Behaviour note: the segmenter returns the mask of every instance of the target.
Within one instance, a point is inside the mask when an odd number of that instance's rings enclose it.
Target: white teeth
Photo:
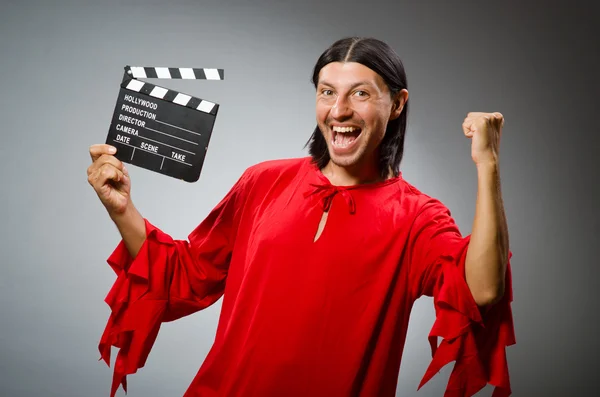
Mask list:
[[[336,134],[332,141],[333,146],[339,148],[345,148],[352,144],[355,140],[355,138],[351,136],[347,136],[342,134]]]
[[[333,131],[343,133],[351,132],[357,129],[353,127],[344,127],[334,126],[333,129]]]
[[[350,127],[333,126],[332,128],[334,133],[332,137],[332,146],[339,148],[345,148],[351,145],[358,138],[350,133],[360,131],[360,128],[353,127],[349,126]]]

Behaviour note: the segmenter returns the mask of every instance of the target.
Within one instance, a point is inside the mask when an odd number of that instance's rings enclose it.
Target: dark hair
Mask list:
[[[403,89],[407,89],[406,75],[402,61],[396,52],[387,44],[375,38],[348,37],[337,41],[321,54],[313,70],[312,81],[316,89],[318,82],[318,77],[322,68],[331,62],[357,62],[373,70],[383,78],[393,96]],[[399,117],[389,122],[386,129],[385,135],[379,147],[379,171],[382,178],[387,178],[391,169],[394,176],[398,175],[401,161],[403,156],[405,134],[407,122],[408,104],[407,100]],[[311,137],[305,146],[309,146],[309,153],[319,168],[323,168],[330,160],[327,145],[322,133],[317,125]]]

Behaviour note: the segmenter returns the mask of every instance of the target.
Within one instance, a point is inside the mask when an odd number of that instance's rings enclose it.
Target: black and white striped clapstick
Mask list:
[[[125,71],[107,138],[106,143],[116,147],[117,151],[116,157],[121,161],[189,182],[196,182],[199,178],[219,107],[216,103],[138,80],[138,78],[224,80],[224,69],[192,68],[143,67],[125,66]]]

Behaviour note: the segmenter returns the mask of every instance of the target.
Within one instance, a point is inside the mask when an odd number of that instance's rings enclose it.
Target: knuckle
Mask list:
[[[95,172],[91,174],[90,175],[88,178],[90,184],[96,189],[99,181],[99,172]]]
[[[100,175],[104,178],[106,178],[110,176],[111,172],[110,167],[105,164],[104,163],[100,169]]]
[[[98,160],[100,164],[104,165],[112,163],[111,162],[111,158],[112,156],[106,154],[102,154],[99,158]]]

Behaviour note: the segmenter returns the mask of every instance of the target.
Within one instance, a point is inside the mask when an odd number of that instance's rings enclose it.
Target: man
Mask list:
[[[184,396],[289,396],[394,396],[410,312],[416,298],[433,295],[437,318],[429,337],[434,357],[421,385],[448,362],[456,361],[446,396],[472,396],[488,382],[496,386],[496,397],[511,394],[504,346],[513,344],[508,236],[500,191],[498,146],[504,117],[498,113],[469,113],[463,124],[463,132],[471,141],[471,155],[477,169],[478,189],[472,235],[463,238],[446,207],[405,181],[400,170],[408,106],[406,78],[400,58],[383,42],[368,38],[350,38],[336,42],[320,56],[314,70],[317,126],[309,142],[310,157],[265,162],[248,168],[232,189],[189,236],[189,241],[174,240],[140,215],[130,199],[130,179],[125,166],[114,157],[115,149],[104,144],[90,147],[93,163],[88,170],[88,178],[124,239],[107,260],[119,276],[106,301],[113,310],[99,346],[102,356],[109,365],[111,345],[119,347],[111,396],[121,383],[126,389],[125,377],[143,366],[162,322],[175,320],[207,307],[223,296],[222,309],[214,345]],[[437,336],[444,338],[438,347]]]

